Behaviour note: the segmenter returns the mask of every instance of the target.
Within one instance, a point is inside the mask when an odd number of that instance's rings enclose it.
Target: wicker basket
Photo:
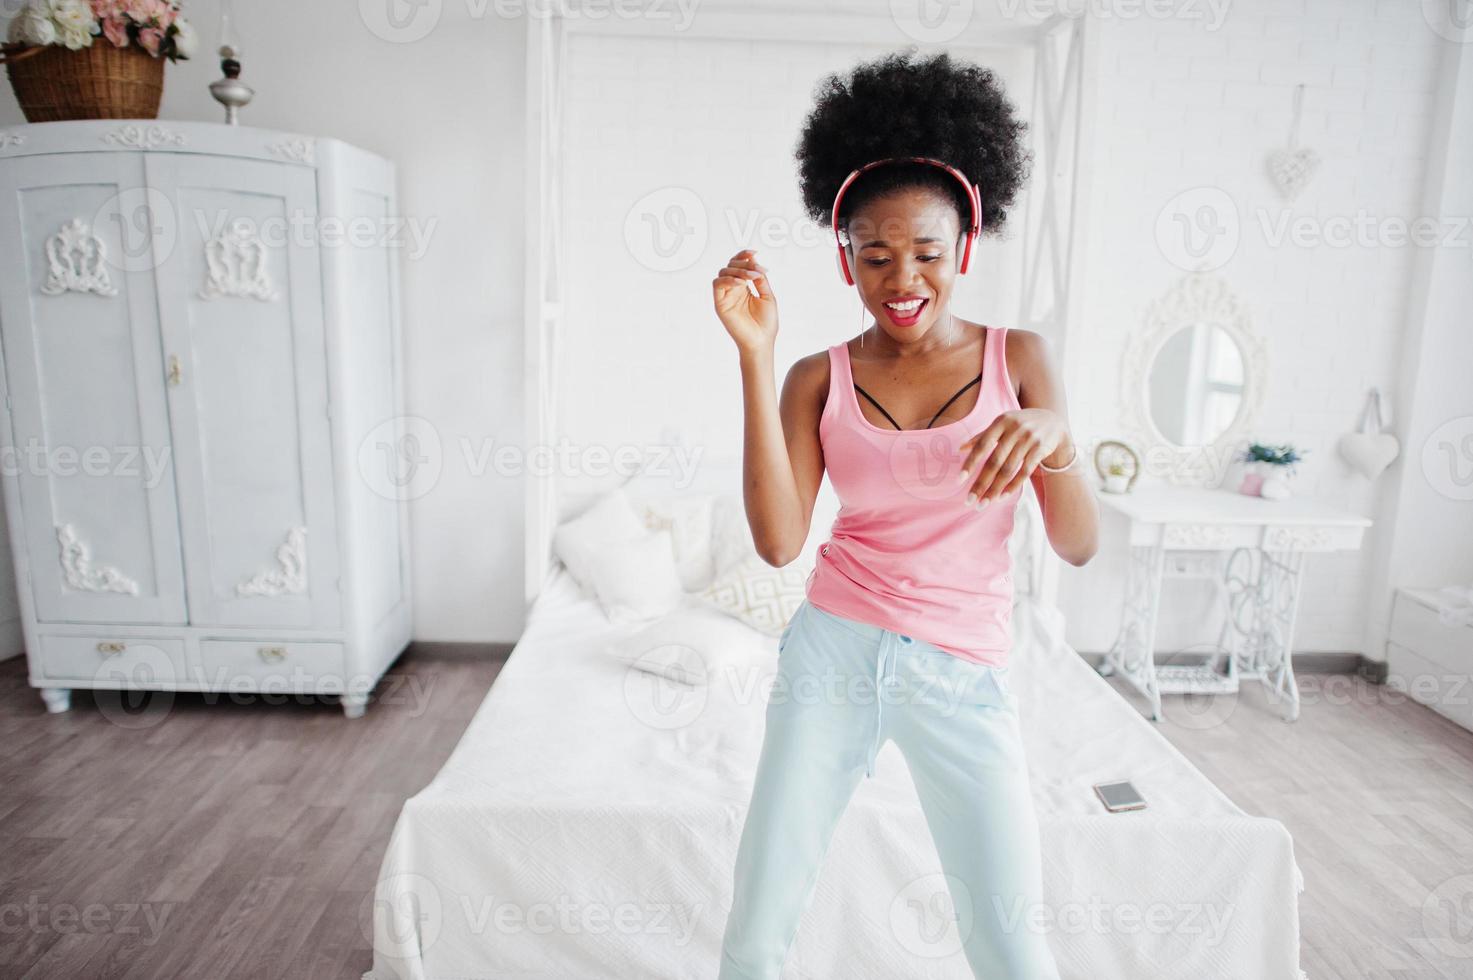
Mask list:
[[[154,57],[136,44],[120,48],[98,37],[90,46],[75,50],[59,45],[29,45],[7,44],[0,47],[14,93],[28,122],[108,118],[157,119],[163,84],[164,57]]]

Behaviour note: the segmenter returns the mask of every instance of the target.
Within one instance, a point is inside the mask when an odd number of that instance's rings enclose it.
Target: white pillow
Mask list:
[[[611,541],[626,541],[646,533],[646,528],[622,488],[616,488],[603,495],[581,515],[564,522],[554,530],[553,551],[585,593],[591,596],[595,594],[592,571],[593,565],[604,546]]]
[[[615,624],[639,623],[670,613],[680,604],[685,594],[677,572],[670,532],[662,531],[652,533],[641,531],[639,536],[622,541],[608,540],[593,554],[590,569],[595,595],[607,618]]]
[[[726,667],[760,663],[776,654],[771,642],[745,625],[693,597],[688,597],[681,607],[637,632],[609,643],[605,649],[608,654],[630,666],[678,682],[697,686],[706,684]]]
[[[716,498],[712,493],[667,496],[645,500],[640,507],[645,525],[652,530],[669,530],[672,536],[675,557],[683,588],[688,591],[697,591],[707,586],[713,578],[715,569],[711,550],[713,505]]]
[[[796,561],[780,568],[773,567],[754,554],[718,573],[714,581],[699,594],[714,607],[771,636],[778,636],[805,597],[807,577],[811,569]]]

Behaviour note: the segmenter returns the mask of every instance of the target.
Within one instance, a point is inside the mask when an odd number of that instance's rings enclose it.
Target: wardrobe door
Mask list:
[[[12,446],[7,459],[18,489],[25,541],[11,541],[24,554],[38,621],[60,623],[183,623],[186,614],[173,472],[140,156],[132,152],[44,155],[6,160],[0,168],[0,313]]]
[[[316,249],[316,173],[307,167],[205,155],[153,154],[145,161],[148,189],[171,206],[171,247],[156,268],[179,491],[190,623],[203,625],[334,628],[341,623],[319,258]]]

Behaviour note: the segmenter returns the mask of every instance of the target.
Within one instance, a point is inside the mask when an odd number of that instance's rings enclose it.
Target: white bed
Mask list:
[[[730,895],[732,867],[762,736],[764,697],[735,698],[720,684],[679,725],[662,723],[664,708],[649,700],[668,686],[645,682],[601,650],[614,628],[561,565],[554,564],[536,600],[526,631],[448,761],[427,787],[405,803],[383,861],[374,914],[374,967],[365,980],[475,978],[516,980],[714,979]],[[1295,980],[1300,977],[1297,896],[1303,886],[1289,834],[1277,820],[1245,815],[1063,641],[1057,611],[1038,602],[1025,586],[1031,575],[1019,575],[1011,675],[1020,704],[1043,845],[1050,939],[1065,980]],[[965,959],[955,944],[905,942],[907,903],[938,881],[941,869],[901,753],[887,742],[873,779],[862,780],[836,832],[783,976],[824,980],[971,979]],[[1150,803],[1144,811],[1108,815],[1090,790],[1093,782],[1128,776]],[[1036,506],[1028,497],[1017,531],[1041,541]]]

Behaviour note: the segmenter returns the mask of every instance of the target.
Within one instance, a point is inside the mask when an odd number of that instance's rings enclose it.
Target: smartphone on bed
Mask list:
[[[1143,809],[1147,804],[1129,781],[1118,781],[1106,783],[1095,784],[1093,788],[1108,812],[1116,812]]]

